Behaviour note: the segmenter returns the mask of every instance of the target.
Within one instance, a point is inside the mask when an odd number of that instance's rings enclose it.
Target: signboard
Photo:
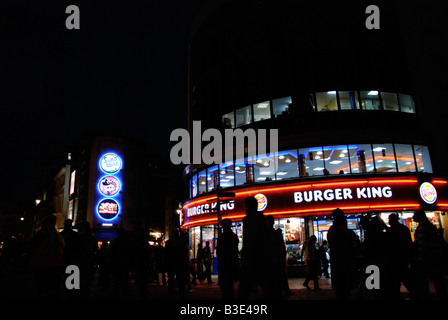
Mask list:
[[[448,184],[445,179],[437,178],[425,178],[429,181],[421,181],[421,177],[414,175],[410,176],[367,177],[362,180],[358,177],[325,179],[308,179],[293,183],[287,183],[261,184],[230,189],[236,195],[231,201],[223,203],[220,200],[220,212],[225,213],[227,217],[236,221],[240,220],[245,216],[244,199],[253,195],[258,202],[258,210],[267,215],[273,215],[277,217],[296,217],[305,216],[328,215],[336,208],[340,208],[348,214],[353,213],[399,211],[412,211],[417,209],[430,210],[448,210]],[[216,223],[216,194],[207,194],[184,203],[183,210],[185,219],[183,227]]]
[[[101,193],[106,196],[113,196],[117,194],[121,189],[121,184],[117,177],[111,176],[106,176],[102,178],[101,177],[98,187]]]

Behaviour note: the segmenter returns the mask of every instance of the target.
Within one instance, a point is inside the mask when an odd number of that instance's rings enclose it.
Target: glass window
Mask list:
[[[311,107],[314,110],[312,111],[316,111],[316,103],[314,93],[310,93],[308,97],[309,97],[309,103]]]
[[[290,218],[288,219],[279,219],[278,227],[282,230],[285,240],[286,245],[291,244],[302,244],[305,240],[305,222],[304,218]],[[300,257],[300,253],[296,253],[299,255]]]
[[[224,129],[225,128],[235,128],[235,124],[234,113],[233,111],[231,112],[226,114],[222,116],[222,121]]]
[[[317,111],[337,111],[338,109],[336,94],[336,91],[327,91],[329,92],[324,92],[316,93],[317,107]]]
[[[254,122],[270,119],[271,118],[270,107],[270,101],[265,101],[265,102],[254,104]]]
[[[398,94],[394,93],[381,92],[381,96],[384,110],[399,111],[399,107],[398,102],[397,95]]]
[[[414,148],[415,156],[417,163],[417,168],[418,172],[422,172],[433,173],[428,147],[427,146],[415,145]]]
[[[274,156],[264,154],[262,155],[258,155],[248,160],[249,164],[253,164],[255,181],[258,182],[275,180],[275,174],[277,166]]]
[[[374,156],[376,169],[377,173],[386,172],[396,172],[396,164],[393,145],[391,144],[372,144]]]
[[[192,258],[196,258],[197,256],[198,246],[200,242],[200,236],[201,238],[200,231],[201,231],[200,228],[202,227],[191,227],[189,233],[190,231],[190,247],[192,251]]]
[[[323,148],[323,152],[325,164],[325,168],[327,169],[330,174],[343,174],[350,173],[350,167],[349,163],[347,145],[338,145],[336,146],[327,146]]]
[[[202,240],[201,245],[202,243],[202,248],[205,248],[206,246],[206,242],[209,242],[209,246],[211,251],[212,257],[214,257],[214,234],[215,234],[213,225],[208,225],[206,226],[202,226]]]
[[[272,102],[273,106],[273,113],[274,117],[277,117],[288,113],[289,111],[289,104],[293,103],[292,102],[292,100],[290,96],[288,97],[281,98],[275,99],[274,98]]]
[[[400,172],[414,172],[416,171],[414,158],[414,154],[411,145],[403,144],[395,144],[395,149],[396,159],[399,173]]]
[[[299,155],[303,155],[303,159],[306,172],[303,172],[303,176],[317,176],[324,175],[324,168],[325,170],[324,164],[322,147],[315,147],[311,148],[307,148],[299,149]]]
[[[190,194],[192,198],[196,197],[198,194],[198,184],[197,180],[198,178],[196,173],[195,175],[193,175],[190,181]]]
[[[236,127],[239,127],[252,123],[252,115],[251,106],[246,106],[248,107],[245,107],[238,109],[235,111]]]
[[[350,110],[359,109],[359,104],[358,93],[355,91],[339,91],[339,98],[341,109],[342,110]]]
[[[235,172],[233,161],[229,161],[229,162],[222,163],[220,166],[220,186],[223,188],[229,187],[233,187],[235,182],[234,170]]]
[[[299,176],[298,169],[298,157],[297,150],[293,149],[295,150],[291,150],[278,152],[276,159],[278,164],[276,175],[276,179],[278,180],[290,178],[295,178]]]
[[[401,111],[404,112],[411,113],[415,113],[415,104],[412,96],[404,94],[398,94],[400,105]]]
[[[357,145],[349,145],[348,150],[350,161],[352,173],[363,173],[374,172],[373,158],[372,154],[371,145],[369,144],[359,144]]]
[[[242,185],[249,182],[253,182],[253,164],[249,164],[245,159],[237,159],[235,162],[235,186]]]
[[[203,170],[198,173],[198,195],[200,195],[206,192],[207,192],[207,181],[206,170]]]
[[[380,110],[381,108],[378,91],[374,90],[369,90],[371,91],[361,91],[360,94],[361,105],[363,110]]]
[[[207,190],[208,192],[215,191],[217,187],[219,184],[219,169],[218,165],[214,165],[216,166],[209,167],[207,170],[207,183],[208,187]]]

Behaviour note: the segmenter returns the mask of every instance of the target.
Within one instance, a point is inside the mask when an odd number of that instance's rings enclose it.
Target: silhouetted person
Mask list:
[[[437,229],[428,219],[424,211],[422,210],[416,210],[413,216],[413,220],[419,224],[414,234],[415,258],[415,277],[416,293],[419,298],[428,298],[429,294],[428,280],[431,279],[434,283],[437,295],[440,298],[446,298],[447,292],[445,280],[443,277],[442,261],[443,249],[439,240]]]
[[[392,243],[389,234],[385,232],[387,227],[383,220],[379,216],[375,216],[370,221],[367,227],[367,231],[365,235],[364,246],[365,262],[365,266],[374,265],[378,267],[380,272],[380,285],[379,289],[371,290],[366,290],[365,293],[378,299],[390,299],[391,271],[391,251]],[[360,284],[365,286],[365,282]]]
[[[266,293],[266,281],[268,276],[266,272],[266,262],[268,258],[268,236],[266,222],[262,212],[258,212],[258,203],[257,199],[253,197],[245,198],[245,202],[246,215],[243,219],[243,244],[241,258],[241,275],[238,293],[238,297],[242,299],[246,299],[250,297],[251,293],[261,287],[265,295]]]
[[[401,283],[403,283],[412,296],[414,292],[414,288],[411,281],[410,268],[412,248],[412,240],[410,230],[404,225],[400,223],[398,215],[394,213],[389,215],[388,221],[390,226],[387,231],[390,236],[391,256],[390,254],[391,270],[391,298],[396,299],[400,299],[400,291]]]
[[[311,235],[309,239],[305,241],[302,252],[303,252],[303,257],[306,262],[308,266],[309,271],[307,276],[303,285],[309,289],[310,289],[308,283],[312,280],[314,284],[314,290],[320,290],[319,285],[318,279],[318,275],[320,268],[320,260],[318,256],[318,253],[316,249],[316,243],[317,239],[315,235]]]
[[[106,291],[109,287],[111,274],[111,261],[110,248],[107,241],[104,241],[101,246],[97,253],[96,258],[97,263],[98,267],[98,284],[102,290]]]
[[[330,251],[330,255],[332,275],[332,284],[336,291],[336,295],[337,299],[347,299],[349,296],[352,288],[356,281],[356,249],[359,244],[359,238],[353,231],[347,228],[347,221],[342,210],[340,209],[336,209],[332,211],[333,219],[333,224],[329,229],[327,236]]]
[[[149,276],[151,257],[152,252],[149,244],[147,240],[145,232],[143,228],[138,228],[134,233],[134,239],[132,248],[133,252],[134,269],[136,278],[136,282],[138,286],[140,298],[146,298],[148,289],[147,286]]]
[[[156,284],[158,285],[160,284],[159,279],[159,274],[161,274],[162,281],[162,285],[165,286],[167,285],[166,274],[165,250],[165,247],[163,247],[160,242],[158,245],[154,247],[155,272],[156,274]]]
[[[95,272],[95,259],[96,253],[98,249],[98,245],[97,241],[91,232],[90,223],[86,221],[83,222],[78,225],[78,230],[81,240],[82,248],[81,261],[79,265],[80,271],[80,278],[81,294],[85,297],[89,295],[90,286],[94,278]]]
[[[176,286],[180,296],[184,297],[186,293],[187,278],[186,278],[189,273],[189,260],[188,239],[183,236],[179,231],[176,231],[168,240],[166,243],[166,263],[168,275],[168,289],[170,294],[175,293]]]
[[[204,278],[204,270],[203,270],[205,254],[204,256],[204,248],[203,248],[201,243],[198,244],[197,252],[197,256],[196,260],[197,264],[197,276],[199,281],[202,282]]]
[[[67,219],[64,223],[64,228],[61,234],[64,240],[64,254],[63,252],[64,260],[64,266],[74,265],[80,267],[82,261],[83,249],[83,245],[80,234],[72,229],[72,219]],[[79,290],[66,290],[66,294],[73,298],[74,297],[79,296],[80,293]],[[67,277],[71,275],[65,274],[63,279],[67,279]]]
[[[232,221],[229,219],[223,219],[221,223],[223,231],[218,237],[217,248],[218,270],[219,282],[223,299],[234,299],[234,283],[238,278],[239,267],[238,254],[238,245],[239,241],[237,235],[232,230]]]
[[[320,259],[321,267],[322,268],[320,272],[321,275],[323,273],[327,279],[330,278],[328,270],[329,262],[327,256],[328,248],[328,244],[327,240],[324,240],[318,250],[318,258]]]
[[[30,248],[31,259],[30,260],[30,266],[34,272],[36,288],[38,298],[47,299],[45,298],[55,299],[60,297],[60,289],[62,280],[62,276],[64,272],[64,259],[63,255],[64,241],[60,233],[56,231],[55,227],[56,221],[56,216],[50,215],[44,218],[42,229],[35,234],[31,241]]]
[[[207,282],[208,284],[212,283],[211,274],[211,267],[213,262],[213,258],[212,255],[209,241],[206,241],[206,245],[204,249],[204,255],[205,275],[206,280],[207,278]]]
[[[275,218],[271,215],[266,216],[267,229],[269,238],[269,242],[268,287],[269,295],[273,297],[288,296],[292,295],[295,293],[290,290],[288,282],[286,256],[286,247],[281,229],[275,229],[274,226]]]
[[[124,228],[119,228],[117,231],[118,234],[116,239],[112,240],[110,248],[112,268],[112,276],[114,284],[114,293],[115,297],[124,298],[128,297],[128,286],[130,266],[131,254],[131,247]]]

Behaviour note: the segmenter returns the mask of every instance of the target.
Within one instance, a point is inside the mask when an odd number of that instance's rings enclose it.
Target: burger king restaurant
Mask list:
[[[275,219],[274,227],[282,229],[286,245],[289,266],[299,263],[302,244],[311,235],[316,235],[319,243],[327,239],[327,232],[332,223],[331,212],[337,208],[342,209],[347,216],[348,226],[363,240],[364,234],[360,221],[363,215],[378,215],[387,223],[389,214],[398,213],[401,222],[411,230],[412,237],[417,226],[412,220],[413,212],[418,209],[424,210],[431,221],[439,228],[445,228],[445,238],[447,238],[448,184],[446,179],[427,174],[402,174],[365,175],[359,176],[353,175],[313,177],[287,183],[276,181],[270,183],[249,185],[226,189],[226,193],[218,198],[216,192],[199,196],[184,203],[181,218],[181,227],[189,232],[192,258],[196,257],[198,245],[204,246],[208,240],[214,253],[214,266],[216,266],[215,246],[218,234],[218,225],[221,220],[227,218],[232,220],[234,232],[238,235],[240,242],[238,246],[242,247],[242,231],[244,227],[242,220],[245,216],[244,199],[253,196],[258,200],[258,208],[265,216],[272,215]]]

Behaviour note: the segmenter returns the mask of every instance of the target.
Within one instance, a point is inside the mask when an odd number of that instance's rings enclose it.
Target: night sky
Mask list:
[[[49,170],[63,158],[70,145],[87,133],[122,135],[139,138],[152,150],[159,152],[168,159],[171,146],[169,136],[172,130],[187,126],[187,50],[189,26],[202,0],[151,0],[109,1],[99,0],[79,1],[23,1],[19,0],[0,3],[0,180],[0,208],[14,206],[34,197],[41,191],[44,171]],[[410,50],[409,58],[415,66],[414,71],[417,85],[426,86],[427,91],[435,90],[440,94],[428,102],[440,106],[441,113],[434,117],[434,123],[426,134],[436,134],[434,138],[444,138],[437,134],[445,132],[447,113],[446,101],[447,91],[446,26],[445,11],[436,8],[439,2],[400,1],[407,14],[409,27],[404,38]],[[76,4],[80,10],[81,30],[68,30],[65,26],[66,6]]]
[[[189,27],[199,1],[185,0],[133,1],[76,1],[15,1],[0,4],[0,49],[1,53],[0,74],[1,142],[0,153],[1,180],[0,199],[2,207],[18,204],[37,195],[44,179],[43,171],[52,169],[66,153],[71,144],[85,134],[95,133],[130,136],[141,140],[151,149],[169,158],[169,134],[174,128],[187,127],[187,48]],[[65,26],[66,15],[65,10],[69,4],[76,4],[80,10],[80,30],[68,30]]]

